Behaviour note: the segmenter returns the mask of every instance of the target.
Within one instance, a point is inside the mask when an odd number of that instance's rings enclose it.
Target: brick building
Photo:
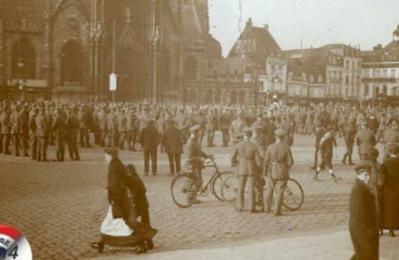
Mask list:
[[[207,65],[206,46],[208,35],[208,0],[172,0],[168,1],[152,0],[114,0],[110,1],[100,0],[0,0],[0,96],[18,98],[23,96],[27,99],[41,97],[59,100],[87,100],[91,98],[109,98],[108,83],[108,75],[114,71],[118,76],[118,86],[115,96],[118,101],[150,99],[167,101],[182,99],[182,90],[186,84],[201,86]]]
[[[266,75],[266,60],[270,57],[277,57],[281,50],[279,46],[269,30],[268,26],[260,27],[254,26],[251,19],[246,22],[246,26],[234,44],[226,59],[220,55],[215,57],[209,56],[208,69],[206,84],[206,96],[200,101],[203,103],[210,103],[247,104],[255,104],[259,102],[263,102],[266,95],[267,89],[269,87],[268,82],[271,80],[272,74]]]

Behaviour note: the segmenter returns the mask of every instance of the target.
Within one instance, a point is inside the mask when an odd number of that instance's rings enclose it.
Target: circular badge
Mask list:
[[[4,225],[0,225],[0,260],[32,260],[32,252],[28,241],[23,234],[22,234],[15,228],[11,226]]]

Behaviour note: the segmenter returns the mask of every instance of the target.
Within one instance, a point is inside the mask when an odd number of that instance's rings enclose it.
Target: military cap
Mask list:
[[[358,173],[362,171],[363,170],[370,170],[371,168],[371,164],[367,161],[360,161],[355,168],[355,169]]]
[[[284,130],[282,129],[277,129],[276,131],[275,129],[274,135],[275,133],[276,137],[282,138],[285,137],[286,134]]]
[[[200,128],[200,126],[199,125],[195,125],[191,127],[190,130],[191,132],[195,132],[199,130]]]

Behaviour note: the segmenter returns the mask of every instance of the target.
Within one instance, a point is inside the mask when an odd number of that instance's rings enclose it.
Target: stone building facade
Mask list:
[[[399,104],[399,24],[393,33],[393,38],[391,42],[385,46],[379,44],[370,51],[362,51],[362,77],[361,100],[366,103],[384,103],[382,104],[391,103]]]
[[[206,47],[208,35],[208,0],[114,0],[110,1],[100,0],[18,0],[14,1],[0,0],[0,97],[35,99],[39,97],[58,100],[70,100],[109,99],[111,95],[108,86],[109,75],[112,71],[118,75],[118,87],[115,93],[116,101],[141,100],[146,99],[168,101],[181,100],[186,85],[201,87],[204,83],[207,55]]]

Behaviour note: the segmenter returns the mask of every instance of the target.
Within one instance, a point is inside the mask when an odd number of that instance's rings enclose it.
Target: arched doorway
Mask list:
[[[36,79],[36,54],[34,46],[30,40],[26,36],[22,36],[20,39],[15,42],[12,51],[12,78],[17,79]]]
[[[117,101],[122,101],[139,100],[143,98],[145,94],[144,91],[150,85],[145,83],[145,77],[143,72],[144,64],[142,63],[142,59],[139,54],[131,48],[124,48],[117,51],[116,73],[118,76],[118,85],[116,93],[116,97]]]
[[[79,43],[72,39],[67,42],[64,45],[61,52],[61,61],[60,80],[61,84],[70,83],[80,84],[83,80],[83,64],[84,66],[83,54]]]

